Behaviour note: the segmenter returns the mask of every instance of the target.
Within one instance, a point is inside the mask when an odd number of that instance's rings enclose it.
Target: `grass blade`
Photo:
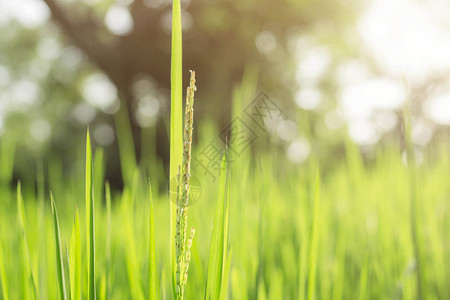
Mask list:
[[[120,110],[114,115],[115,127],[117,135],[117,139],[119,148],[120,163],[123,181],[126,186],[131,185],[134,173],[137,167],[135,151],[134,145],[133,134],[131,127],[131,123],[129,117],[129,111],[128,113],[126,102],[122,100]]]
[[[367,299],[367,291],[368,275],[369,261],[366,255],[366,259],[365,257],[363,264],[361,271],[359,286],[359,298],[360,300]]]
[[[107,295],[107,299],[111,299],[111,283],[112,285],[111,278],[112,269],[111,264],[111,195],[109,182],[106,182],[105,185],[106,208],[107,218],[107,229],[106,246],[107,274],[107,292],[106,290]]]
[[[95,151],[95,154],[93,160],[93,168],[95,171],[93,177],[95,189],[95,193],[94,198],[97,203],[98,207],[102,202],[103,204],[103,186],[105,174],[105,157],[103,148],[98,147]]]
[[[81,252],[81,233],[80,229],[78,209],[76,209],[72,230],[71,236],[70,249],[70,265],[69,269],[70,273],[71,300],[80,300],[81,298]]]
[[[17,202],[18,216],[20,235],[20,241],[22,257],[23,277],[23,293],[26,298],[28,295],[28,291],[26,287],[28,287],[28,281],[31,280],[33,291],[34,299],[39,299],[39,294],[37,286],[33,272],[31,261],[26,234],[25,225],[23,201],[21,189],[21,182],[19,181],[17,185]]]
[[[149,188],[150,210],[149,233],[149,293],[148,300],[157,300],[156,285],[156,266],[155,243],[155,230],[154,217],[153,202],[152,195],[151,184],[149,181]]]
[[[410,108],[406,106],[403,114],[404,118],[405,142],[406,146],[407,162],[408,176],[409,198],[410,228],[414,253],[417,269],[416,275],[417,299],[425,299],[427,295],[426,270],[424,249],[423,232],[421,221],[422,212],[424,208],[419,206],[418,197],[419,188],[417,167],[415,153],[414,144],[412,138],[412,125]]]
[[[221,288],[223,280],[229,280],[224,278],[223,279],[227,262],[227,257],[226,253],[227,249],[228,222],[229,214],[228,212],[229,208],[229,187],[228,168],[226,155],[224,155],[222,161],[219,179],[219,187],[218,200],[211,241],[208,269],[206,292],[206,299],[219,299],[221,292]]]
[[[69,251],[67,247],[67,244],[65,244],[65,253],[67,264],[69,275],[70,277],[70,262]],[[68,288],[69,292],[68,295],[68,299],[71,300],[71,296],[70,292],[71,290],[70,279],[69,277]]]
[[[182,136],[182,37],[181,14],[181,7],[180,0],[173,0],[172,15],[172,33],[171,56],[171,113],[170,136],[170,188],[170,238],[170,253],[172,277],[173,296],[176,297],[175,283],[176,271],[175,244],[176,200],[176,185],[173,180],[176,176],[182,161],[182,151],[183,147]]]
[[[0,182],[5,183],[9,183],[12,178],[13,174],[13,168],[15,152],[15,144],[13,140],[2,140],[2,141],[0,149]]]
[[[319,233],[319,224],[320,202],[320,177],[318,169],[316,172],[314,184],[313,189],[314,194],[313,203],[313,212],[312,227],[311,231],[309,251],[308,260],[308,295],[307,299],[310,300],[314,299],[316,281],[317,259],[317,248]]]
[[[63,259],[60,238],[60,233],[58,215],[57,210],[54,199],[52,193],[50,193],[51,202],[52,208],[52,212],[54,220],[55,239],[56,247],[56,257],[57,267],[58,279],[59,291],[60,299],[68,300],[67,299],[66,289],[65,285],[64,270]]]
[[[166,300],[167,296],[166,298],[166,290],[165,279],[165,275],[164,270],[162,270],[161,279],[161,298],[164,300]]]
[[[122,196],[123,222],[122,228],[124,233],[125,241],[123,249],[125,256],[126,266],[126,270],[128,277],[129,289],[132,299],[139,300],[144,300],[145,298],[140,275],[140,264],[139,257],[136,255],[138,247],[138,243],[135,237],[135,221],[136,216],[134,212],[134,207],[133,200],[136,196],[136,189],[138,182],[138,177],[134,177],[132,187],[125,189]]]
[[[96,296],[95,285],[95,232],[93,188],[93,177],[92,154],[89,130],[88,128],[86,139],[86,164],[85,187],[86,210],[87,234],[87,241],[88,283],[88,299],[95,300]]]
[[[3,299],[5,300],[9,300],[8,287],[7,279],[4,266],[3,246],[3,243],[1,237],[0,238],[0,283],[1,283]]]
[[[226,260],[226,262],[223,275],[222,278],[223,279],[221,284],[220,291],[220,296],[219,300],[226,300],[227,298],[228,284],[228,280],[230,273],[231,266],[232,250],[230,250],[230,252]]]

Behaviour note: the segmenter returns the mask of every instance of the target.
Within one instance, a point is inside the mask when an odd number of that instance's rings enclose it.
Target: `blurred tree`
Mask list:
[[[31,10],[42,12],[44,22],[26,23],[21,16],[34,15],[21,8],[16,13],[16,19],[2,21],[0,16],[0,71],[7,71],[9,79],[0,97],[9,101],[8,116],[3,122],[8,129],[8,136],[14,136],[36,155],[56,153],[66,155],[65,162],[73,155],[74,145],[83,144],[83,138],[76,139],[76,132],[83,132],[87,123],[91,124],[94,137],[99,145],[105,146],[111,144],[111,116],[117,109],[115,98],[119,98],[128,111],[137,143],[139,143],[139,127],[157,126],[158,155],[165,159],[169,152],[166,135],[167,129],[162,121],[167,118],[169,105],[171,0],[21,0]],[[282,0],[276,1],[228,0],[219,1],[182,1],[184,64],[186,80],[190,69],[197,70],[199,91],[196,103],[197,121],[205,116],[217,121],[220,128],[224,128],[230,117],[231,96],[234,86],[241,81],[246,65],[258,66],[259,74],[258,87],[288,105],[294,106],[293,98],[298,86],[298,40],[302,37],[314,38],[313,44],[327,43],[334,50],[328,52],[339,56],[349,52],[346,39],[348,26],[356,20],[355,1],[307,1]],[[108,150],[108,158],[117,162],[115,148]],[[295,110],[285,112],[293,119],[297,118]],[[50,12],[53,25],[45,22]],[[47,11],[34,5],[42,4]],[[0,100],[0,124],[2,106]],[[324,88],[331,86],[325,82]],[[25,160],[28,155],[19,158]]]
[[[293,61],[294,50],[292,45],[300,35],[312,27],[322,23],[326,26],[333,28],[343,27],[352,17],[349,7],[340,1],[294,1],[290,0],[270,1],[238,0],[216,1],[195,0],[197,1],[182,1],[183,11],[184,47],[184,67],[196,70],[199,77],[198,83],[200,91],[196,109],[201,112],[207,112],[224,122],[229,118],[222,112],[230,110],[232,87],[241,80],[243,71],[246,65],[255,64],[260,67],[260,85],[267,90],[277,90],[279,96],[292,98],[292,87],[296,85],[295,77],[296,65]],[[126,103],[132,119],[137,103],[133,87],[137,80],[148,74],[160,87],[169,88],[171,1],[161,0],[148,0],[120,1],[114,5],[112,1],[88,1],[89,5],[79,1],[65,2],[54,0],[44,0],[50,9],[54,20],[73,44],[80,48],[93,63],[106,74],[115,85],[121,97]],[[188,72],[183,72],[187,80]]]
[[[430,57],[446,57],[444,48],[436,45],[448,45],[440,33],[432,38],[439,43],[431,47],[413,47],[428,37],[429,31],[423,31],[419,36],[409,27],[422,24],[399,3],[393,14],[389,1],[374,1],[382,6],[360,15],[362,6],[372,7],[370,3],[353,0],[264,0],[182,0],[185,83],[190,69],[197,70],[199,92],[196,96],[196,120],[212,119],[219,128],[225,128],[230,117],[231,99],[234,87],[241,81],[245,68],[250,65],[259,71],[258,87],[283,104],[283,122],[272,124],[268,138],[280,137],[280,149],[300,161],[298,151],[307,139],[323,157],[332,161],[343,148],[343,137],[349,133],[352,139],[371,148],[384,136],[387,142],[397,141],[401,133],[401,108],[404,98],[411,99],[416,128],[413,132],[419,146],[425,146],[433,138],[442,139],[448,135],[447,92],[449,84],[447,71],[427,76],[420,70],[429,64]],[[168,156],[167,120],[169,116],[171,0],[0,0],[0,141],[11,138],[18,140],[16,161],[27,171],[37,157],[58,156],[65,168],[69,167],[78,145],[83,145],[86,125],[90,124],[96,144],[105,147],[114,143],[113,115],[118,111],[119,98],[129,115],[138,152],[146,153],[156,139],[157,153],[163,160]],[[386,57],[397,66],[397,59],[401,60],[408,76],[410,68],[420,67],[416,71],[424,80],[406,85],[403,77],[391,74],[392,65],[382,64]],[[118,168],[117,146],[107,148],[109,172]],[[403,43],[388,42],[390,36],[402,35],[410,29],[408,48],[402,49]],[[384,24],[388,14],[411,19],[402,26]],[[439,105],[425,107],[439,118],[438,124],[422,111],[430,99]],[[375,98],[381,99],[381,108],[367,110]],[[250,102],[253,95],[249,94],[244,101]],[[261,138],[262,149],[268,140]],[[380,38],[378,28],[387,38]],[[424,59],[414,59],[420,53]]]
[[[203,93],[215,107],[220,101],[221,105],[228,105],[233,85],[241,80],[243,70],[247,64],[256,63],[261,66],[262,80],[270,87],[280,85],[283,79],[285,86],[292,86],[295,79],[293,75],[290,82],[282,73],[294,74],[295,66],[290,66],[291,50],[288,45],[302,33],[321,22],[330,27],[343,27],[348,22],[349,8],[340,1],[294,1],[290,0],[270,1],[239,0],[213,1],[197,0],[199,1],[183,1],[184,55],[184,67],[195,68],[200,76],[199,81]],[[125,4],[120,6],[109,1],[90,1],[96,5],[87,5],[79,1],[66,3],[56,0],[43,0],[49,6],[54,21],[61,27],[72,43],[81,49],[112,81],[133,111],[133,82],[143,74],[149,74],[160,86],[169,87],[170,45],[170,1],[162,0],[150,0],[118,1]],[[113,34],[108,26],[108,19],[117,24]],[[125,17],[119,14],[129,12],[130,20],[121,20]],[[109,15],[113,9],[119,9],[119,13]],[[121,23],[130,30],[121,31]],[[106,19],[106,26],[102,19]]]
[[[294,1],[290,0],[270,1],[238,0],[216,1],[195,0],[197,1],[182,1],[184,61],[186,81],[188,74],[187,69],[196,69],[198,76],[199,95],[196,104],[196,110],[200,115],[205,113],[217,120],[222,127],[229,121],[232,87],[241,80],[244,69],[247,65],[257,65],[260,71],[260,88],[273,93],[279,98],[292,99],[293,88],[296,84],[295,74],[297,66],[295,60],[295,43],[299,37],[313,27],[321,24],[334,29],[345,26],[353,17],[348,6],[339,1]],[[168,103],[168,90],[170,86],[170,55],[171,1],[163,0],[107,1],[64,2],[56,0],[43,0],[49,7],[54,21],[58,24],[70,42],[82,50],[90,61],[103,71],[114,84],[122,101],[127,107],[131,120],[135,120],[139,104],[136,98],[143,97],[135,89],[136,82],[148,75],[158,87],[166,90],[165,99],[158,99]],[[158,155],[166,159],[169,152],[167,143],[158,143]],[[157,131],[157,140],[166,139],[166,128],[160,124]],[[133,122],[135,133],[138,125]]]

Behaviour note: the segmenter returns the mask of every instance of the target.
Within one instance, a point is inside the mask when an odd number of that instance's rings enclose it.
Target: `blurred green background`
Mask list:
[[[224,248],[232,256],[227,296],[234,299],[448,299],[450,295],[448,261],[450,257],[449,233],[450,109],[450,2],[434,0],[326,0],[310,1],[182,0],[184,87],[188,84],[189,69],[196,70],[197,88],[195,103],[192,174],[198,178],[201,194],[190,211],[189,223],[196,228],[186,299],[198,299],[205,291],[214,215],[222,209],[218,200],[218,164],[230,131],[239,133],[230,141],[229,246]],[[151,179],[154,200],[157,288],[162,299],[171,289],[168,177],[169,148],[171,3],[166,0],[0,0],[0,225],[0,275],[3,299],[8,287],[14,300],[33,294],[28,272],[36,274],[41,299],[57,297],[54,239],[48,192],[52,191],[60,213],[62,242],[69,241],[71,221],[78,206],[84,228],[84,183],[86,129],[88,125],[93,141],[97,268],[94,278],[100,299],[143,299],[149,289],[149,195],[147,178]],[[18,178],[23,182],[24,207],[17,206],[26,223],[15,228]],[[105,179],[110,181],[112,205],[105,204]],[[83,289],[85,297],[87,280],[84,276]]]
[[[236,86],[246,77],[258,78],[256,91],[245,95],[244,103],[250,103],[259,91],[263,91],[281,106],[284,115],[267,126],[267,142],[277,144],[287,158],[297,164],[305,163],[312,148],[318,149],[324,166],[341,157],[344,142],[347,135],[359,144],[366,158],[371,159],[378,144],[397,142],[401,136],[401,112],[406,100],[410,103],[413,120],[413,139],[419,151],[436,140],[448,142],[450,118],[450,5],[444,1],[389,0],[275,1],[232,0],[224,1],[182,0],[184,80],[187,84],[188,68],[197,71],[196,123],[209,121],[219,132],[227,127],[231,119],[231,99]],[[44,160],[57,157],[66,170],[74,165],[73,157],[84,137],[86,126],[90,125],[96,145],[105,147],[108,176],[116,186],[121,184],[114,116],[121,110],[131,121],[137,158],[144,159],[140,152],[152,152],[164,162],[168,161],[168,142],[171,6],[168,0],[1,0],[0,15],[0,139],[16,141],[16,176],[34,166],[36,158]]]

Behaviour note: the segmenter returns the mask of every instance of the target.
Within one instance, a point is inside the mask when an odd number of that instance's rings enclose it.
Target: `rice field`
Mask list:
[[[166,175],[162,162],[155,156],[155,145],[151,144],[137,158],[125,111],[119,111],[115,121],[124,188],[110,187],[106,173],[106,153],[92,142],[88,128],[85,141],[78,141],[78,155],[69,167],[50,157],[31,166],[25,176],[15,171],[14,159],[16,151],[14,141],[0,139],[0,299],[299,299],[449,299],[450,255],[450,154],[448,141],[437,140],[423,150],[423,156],[417,159],[410,139],[408,113],[404,113],[405,139],[376,147],[369,158],[349,138],[344,141],[345,148],[331,159],[333,163],[323,164],[319,146],[312,141],[312,152],[303,164],[294,164],[284,157],[284,151],[263,136],[241,151],[235,151],[242,145],[233,126],[225,133],[209,120],[196,120],[194,96],[196,92],[194,71],[187,90],[185,108],[183,102],[180,5],[174,0],[172,33],[171,104],[170,142],[170,171]],[[241,113],[256,93],[257,76],[249,76],[233,91],[233,120],[239,120]],[[209,169],[205,169],[201,160],[212,141],[219,141],[221,147]],[[208,74],[197,74],[198,81]]]
[[[189,275],[186,282],[184,295],[186,299],[426,299],[446,299],[449,295],[448,277],[449,241],[448,222],[450,189],[448,183],[450,166],[448,148],[436,146],[419,166],[407,168],[398,147],[380,149],[372,163],[365,164],[355,145],[349,143],[344,157],[331,169],[322,169],[312,156],[310,162],[299,167],[291,165],[273,155],[272,151],[259,152],[257,164],[240,157],[239,163],[222,164],[229,174],[214,181],[198,172],[202,183],[201,197],[189,209],[188,228],[195,227],[195,234],[190,251]],[[81,165],[72,175],[54,166],[47,171],[37,168],[34,181],[11,182],[13,165],[7,163],[14,154],[10,152],[13,148],[1,143],[2,156],[0,276],[3,299],[57,299],[87,299],[171,299],[176,297],[173,265],[171,255],[170,214],[172,203],[167,189],[157,187],[163,176],[153,182],[151,196],[145,168],[137,169],[131,183],[122,190],[111,190],[104,182],[102,170],[101,153],[97,148],[91,164],[88,150],[86,176]],[[89,166],[95,166],[90,179]]]

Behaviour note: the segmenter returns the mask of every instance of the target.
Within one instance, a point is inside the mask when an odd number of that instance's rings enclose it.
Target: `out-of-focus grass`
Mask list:
[[[63,251],[61,247],[60,231],[58,215],[56,205],[52,194],[50,194],[52,210],[54,221],[55,238],[56,250],[55,248],[56,256],[57,269],[58,277],[59,299],[67,300],[66,287],[64,270],[63,257]]]
[[[232,152],[218,161],[220,172],[217,182],[192,161],[193,175],[198,177],[203,186],[200,200],[189,208],[189,224],[196,228],[196,239],[190,250],[189,278],[184,293],[186,299],[446,299],[450,296],[450,267],[446,263],[450,258],[449,234],[450,217],[450,158],[448,144],[436,142],[424,151],[423,162],[419,165],[412,159],[414,151],[408,139],[407,160],[402,159],[405,142],[377,147],[372,160],[365,161],[357,146],[348,139],[345,143],[345,155],[336,156],[333,166],[321,168],[319,157],[314,150],[304,164],[296,165],[289,162],[279,148],[255,143],[253,148],[237,155]],[[124,188],[111,190],[109,184],[104,184],[104,157],[102,149],[92,146],[88,132],[85,145],[80,145],[80,155],[73,160],[86,162],[69,172],[56,157],[38,162],[36,172],[31,167],[22,188],[18,182],[16,198],[12,187],[14,147],[13,141],[0,141],[0,283],[2,299],[63,299],[66,286],[71,299],[172,299],[176,297],[175,220],[176,187],[162,188],[173,181],[182,162],[183,140],[182,134],[181,29],[179,1],[174,1],[172,46],[171,157],[169,178],[162,172],[161,163],[153,153],[141,153],[142,167],[137,164],[127,112],[120,110],[115,118]],[[255,93],[256,69],[249,66],[241,83],[233,92],[233,118],[238,117]],[[193,158],[198,157],[204,147],[218,138],[219,131],[209,120],[201,120],[196,128],[199,138],[193,145]],[[58,202],[59,215],[53,202],[54,217],[51,212],[47,189],[51,189]],[[148,189],[147,169],[151,175],[153,190]],[[68,245],[69,258],[64,260],[63,245]],[[236,140],[230,140],[230,147],[237,147]],[[64,276],[65,266],[70,276]]]
[[[214,238],[217,228],[216,215],[217,207],[223,205],[219,185],[201,172],[194,172],[204,186],[200,200],[190,207],[190,225],[196,226],[196,239],[193,247],[185,295],[187,299],[202,298],[209,295],[217,296],[216,287],[225,288],[228,298],[251,299],[307,298],[358,299],[414,299],[418,297],[418,272],[413,233],[420,239],[422,262],[427,268],[420,279],[425,287],[421,291],[423,298],[446,299],[450,294],[447,279],[450,273],[447,261],[450,257],[448,238],[450,189],[448,183],[450,163],[447,145],[435,143],[424,154],[424,161],[418,166],[404,161],[400,145],[380,147],[371,163],[364,162],[356,146],[349,141],[344,158],[336,160],[334,168],[318,169],[315,163],[294,165],[273,155],[273,150],[256,149],[254,156],[260,158],[257,167],[237,156],[229,165],[232,177],[229,183],[229,227],[228,246],[218,246],[226,258],[215,271],[223,274],[224,283],[214,283],[208,261],[219,253],[212,241],[225,240]],[[133,186],[126,186],[123,191],[106,188],[106,202],[95,202],[95,246],[96,270],[93,278],[98,297],[117,299],[143,297],[172,299],[169,241],[169,193],[163,188],[153,187],[151,210],[148,185],[145,174],[135,176]],[[59,297],[54,225],[49,198],[44,196],[45,208],[40,210],[40,189],[28,189],[35,183],[23,182],[23,203],[19,187],[16,201],[2,198],[0,214],[1,247],[0,256],[0,278],[2,299],[34,298],[35,289],[42,299]],[[45,186],[65,186],[58,204],[61,245],[69,245],[70,276],[66,276],[66,286],[87,297],[87,278],[76,279],[88,264],[86,245],[91,244],[87,234],[78,234],[91,225],[76,217],[76,204],[85,213],[83,202],[84,178],[78,172],[59,177],[44,177]],[[412,230],[411,199],[413,190],[414,195],[417,232]],[[198,127],[200,132],[215,132],[206,122]],[[197,143],[204,146],[213,135],[204,135]],[[109,278],[105,282],[107,293],[100,293],[102,278]],[[36,266],[45,266],[47,271],[42,273]],[[154,256],[150,250],[149,245],[154,245]],[[152,222],[155,231],[148,231]],[[413,168],[415,180],[410,180]],[[167,181],[161,173],[160,181]],[[320,175],[320,188],[316,183]],[[153,213],[150,224],[149,211]],[[310,160],[315,161],[314,152]]]

